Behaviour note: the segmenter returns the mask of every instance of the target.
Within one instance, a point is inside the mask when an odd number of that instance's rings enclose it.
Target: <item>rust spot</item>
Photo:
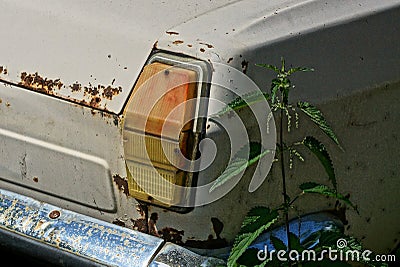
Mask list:
[[[36,184],[39,180],[38,177],[33,177],[33,180]]]
[[[124,194],[128,196],[129,194],[128,181],[117,174],[116,173],[113,177],[114,182],[117,184],[119,190],[122,190]]]
[[[7,75],[8,71],[5,67],[1,66],[0,67],[0,74],[2,74]]]
[[[111,58],[111,54],[110,53],[107,57],[110,59]]]
[[[159,216],[158,218],[158,213],[154,212],[152,214],[151,212],[150,218],[149,218],[147,226],[148,226],[148,233],[154,236],[161,237],[160,234],[160,233],[157,229],[156,223],[157,223]]]
[[[103,87],[103,91],[102,96],[107,99],[112,100],[113,96],[115,96],[122,92],[122,87],[114,87],[108,86],[104,88]],[[113,83],[115,80],[114,78]]]
[[[59,79],[52,79],[44,78],[36,72],[36,73],[29,74],[26,72],[22,72],[20,76],[21,80],[19,83],[20,86],[36,91],[50,95],[57,95],[62,98],[81,104],[95,108],[100,108],[103,99],[112,100],[114,96],[118,95],[123,90],[121,86],[113,86],[115,79],[113,79],[111,85],[106,86],[99,84],[97,86],[93,86],[90,82],[87,86],[83,86],[82,84],[77,81],[72,84],[67,86],[62,83]],[[72,93],[78,92],[83,90],[83,95],[84,99],[76,99],[58,93],[55,89],[59,90],[63,87],[66,87],[70,88]],[[103,109],[106,111],[105,103]]]
[[[102,85],[92,86],[89,82],[89,86],[85,86],[84,89],[84,95],[88,95],[92,98],[89,106],[96,107],[98,106],[95,104],[101,102],[100,95],[104,98],[109,99],[107,100],[112,100],[112,98],[122,92],[122,87],[113,87],[110,85],[106,86]],[[115,79],[112,81],[115,82]]]
[[[119,122],[119,117],[115,115],[114,118],[114,120],[113,121],[115,126],[118,126]]]
[[[167,34],[172,35],[179,35],[179,33],[178,32],[170,31],[166,31]]]
[[[192,44],[190,44],[186,45],[190,48],[192,47]]]
[[[10,107],[12,105],[7,101],[5,105],[7,106],[5,107]]]
[[[125,222],[120,219],[116,218],[118,219],[115,219],[112,223],[119,226],[125,227],[126,226]]]
[[[233,59],[233,57],[232,57],[228,59],[227,63],[230,63]]]
[[[80,84],[77,82],[69,86],[70,87],[72,92],[76,92],[81,91],[82,87],[81,88],[81,84]]]
[[[54,210],[50,212],[48,216],[50,217],[48,218],[54,219],[58,218],[60,215],[61,214],[60,211],[56,210]]]
[[[101,98],[99,97],[93,97],[89,103],[89,106],[96,108],[100,106]]]
[[[85,95],[88,94],[92,96],[97,96],[99,94],[99,90],[101,87],[99,84],[97,87],[93,87],[89,82],[89,86],[85,86],[84,89],[84,93]]]
[[[135,220],[133,219],[130,220],[133,222],[133,229],[144,233],[148,233],[148,218],[146,218],[146,215],[148,210],[146,205],[138,204],[136,206],[136,210],[137,210],[141,217]]]
[[[200,48],[200,52],[205,52],[205,49],[204,48]]]
[[[167,242],[171,242],[177,244],[183,244],[182,237],[183,239],[184,231],[182,230],[180,231],[171,227],[165,227],[159,231],[160,236]]]
[[[209,48],[212,49],[210,48],[214,48],[213,45],[201,42],[200,43],[200,44],[205,45]]]
[[[174,45],[178,45],[183,43],[185,42],[181,40],[177,40],[173,42]]]
[[[28,74],[26,72],[22,72],[20,78],[22,79],[19,83],[19,85],[26,87],[30,89],[49,94],[53,94],[53,90],[62,88],[63,84],[60,80],[61,79],[50,79],[41,77],[36,71],[36,73]]]

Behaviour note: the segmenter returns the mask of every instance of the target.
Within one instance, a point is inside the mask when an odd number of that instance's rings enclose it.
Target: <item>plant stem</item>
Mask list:
[[[287,194],[286,189],[286,179],[285,168],[283,148],[284,143],[283,140],[283,121],[284,114],[283,109],[281,109],[280,126],[280,145],[281,149],[280,158],[281,167],[282,183],[283,196],[285,208],[284,213],[285,211],[285,222],[287,237],[288,245],[287,247],[289,252],[291,250],[290,237],[289,220],[288,209],[289,207],[287,206],[288,202]],[[289,266],[291,266],[291,264],[289,261]]]

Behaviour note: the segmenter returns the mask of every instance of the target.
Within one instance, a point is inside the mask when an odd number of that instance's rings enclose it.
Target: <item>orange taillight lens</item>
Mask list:
[[[197,73],[192,70],[157,62],[145,66],[135,86],[131,97],[126,108],[124,116],[124,127],[123,131],[125,156],[128,172],[128,184],[130,195],[141,200],[166,206],[172,206],[182,201],[182,192],[173,185],[190,186],[191,175],[179,168],[183,155],[187,160],[192,158],[193,145],[191,131],[193,126],[192,121],[195,110],[195,100],[197,93]]]

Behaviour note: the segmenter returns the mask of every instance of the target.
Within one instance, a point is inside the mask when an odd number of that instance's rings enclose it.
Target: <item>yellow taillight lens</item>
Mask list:
[[[128,173],[128,180],[129,194],[140,200],[165,206],[173,206],[182,201],[183,195],[174,185],[185,186],[191,186],[190,175],[179,168],[183,156],[188,159],[192,158],[193,146],[191,132],[193,125],[191,119],[194,115],[195,109],[194,100],[197,93],[197,73],[192,70],[157,62],[145,66],[136,84],[131,97],[125,110],[123,135],[124,139],[124,150]]]

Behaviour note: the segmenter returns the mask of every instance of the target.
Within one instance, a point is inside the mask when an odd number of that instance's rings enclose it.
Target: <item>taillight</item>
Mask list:
[[[200,98],[205,95],[203,81],[204,69],[192,63],[182,62],[166,57],[155,56],[146,65],[137,81],[124,112],[124,124],[123,133],[125,158],[127,167],[129,195],[143,201],[167,207],[179,206],[191,199],[182,188],[192,186],[195,178],[187,163],[196,159],[197,147],[204,126],[201,122],[202,118],[198,118],[201,107]]]

